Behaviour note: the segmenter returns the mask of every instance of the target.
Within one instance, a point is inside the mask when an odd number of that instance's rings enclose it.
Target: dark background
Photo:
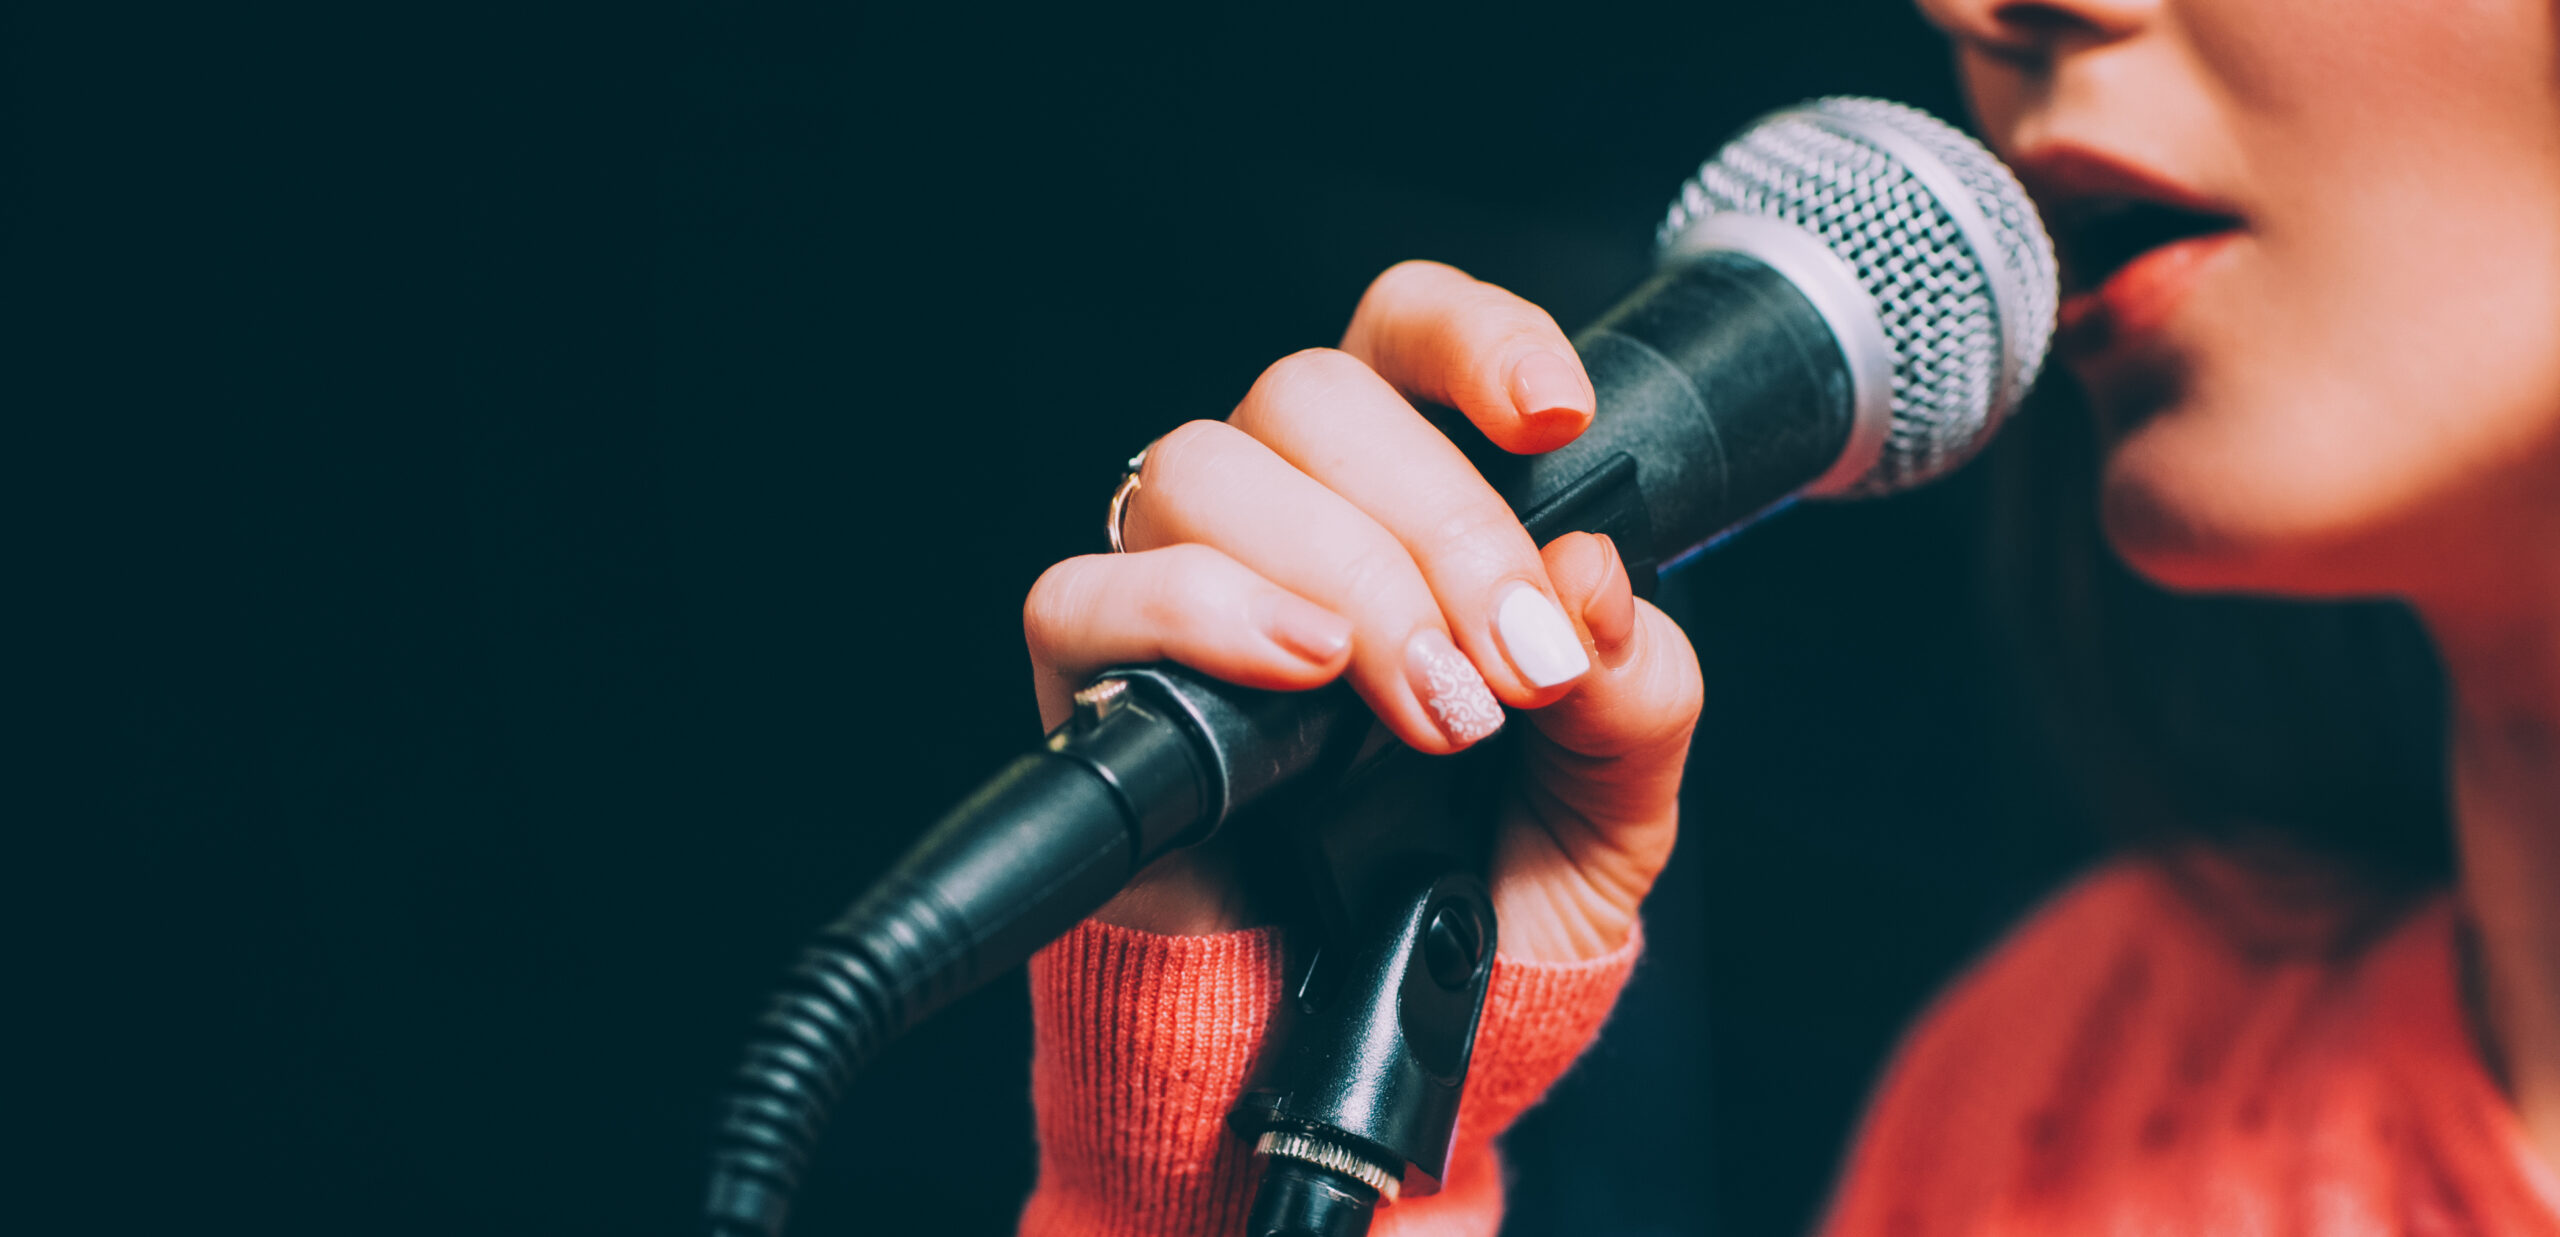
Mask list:
[[[103,1233],[679,1233],[696,1199],[705,1113],[750,1015],[792,951],[933,815],[1036,736],[1017,606],[1045,563],[1100,548],[1100,513],[1122,457],[1179,419],[1221,415],[1272,358],[1332,340],[1369,276],[1405,256],[1448,260],[1584,322],[1635,281],[1671,190],[1753,112],[1822,92],[1878,93],[1957,113],[1944,47],[1900,1],[1769,4],[1083,9],[695,6],[65,5],[8,19],[7,400],[27,728],[23,839],[18,1023],[30,1203]],[[1986,486],[1978,470],[1893,504],[1795,511],[1676,577],[1665,594],[1702,652],[1709,688],[1682,848],[1649,912],[1651,955],[1594,1055],[1513,1136],[1513,1233],[1766,1233],[1806,1225],[1891,1037],[1948,973],[2086,851],[2064,796],[2048,781],[1979,599]],[[852,1096],[794,1232],[1003,1231],[1028,1187],[1027,1036],[1019,982],[983,992],[892,1053]]]

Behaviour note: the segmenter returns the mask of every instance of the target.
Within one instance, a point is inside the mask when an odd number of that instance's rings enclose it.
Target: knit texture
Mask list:
[[[1039,1183],[1023,1214],[1021,1231],[1029,1237],[1218,1237],[1241,1232],[1256,1175],[1249,1150],[1224,1124],[1253,1067],[1281,987],[1279,936],[1270,929],[1202,936],[1165,936],[1090,921],[1035,956],[1030,967],[1035,1043],[1033,1086],[1040,1154]],[[1375,1237],[1455,1237],[1492,1234],[1500,1223],[1503,1186],[1492,1139],[1541,1097],[1599,1031],[1641,949],[1634,938],[1606,957],[1575,964],[1525,963],[1497,954],[1460,1114],[1457,1142],[1443,1191],[1383,1206],[1371,1230]]]
[[[2456,908],[2443,896],[2383,919],[2341,915],[2176,864],[2127,859],[2067,888],[1946,993],[1906,1040],[1880,1086],[1822,1229],[1829,1237],[2002,1237],[2009,1234],[2215,1234],[2219,1237],[2560,1237],[2560,1177],[2536,1155],[2471,1038],[2457,980]],[[1249,1200],[1250,1159],[1223,1126],[1279,989],[1276,938],[1264,932],[1175,939],[1088,924],[1033,963],[1041,1179],[1022,1226],[1032,1237],[1187,1237],[1236,1233]],[[1602,1023],[1633,960],[1633,946],[1580,968],[1497,963],[1447,1191],[1382,1208],[1374,1231],[1384,1237],[1491,1237],[1499,1228],[1502,1186],[1490,1140],[1549,1086]]]
[[[1834,1237],[2087,1233],[2345,1237],[2486,1235],[2560,1237],[2560,1181],[2535,1154],[2471,1040],[2457,982],[2456,910],[2444,896],[2376,924],[2337,919],[2328,930],[2266,899],[2216,897],[2173,867],[2131,860],[2097,871],[2061,896],[1941,999],[1888,1071],[1843,1179],[1826,1232]]]

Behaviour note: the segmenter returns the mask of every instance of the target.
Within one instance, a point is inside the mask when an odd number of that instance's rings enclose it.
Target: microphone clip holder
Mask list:
[[[1395,743],[1373,724],[1368,742],[1328,794],[1286,797],[1312,811],[1279,810],[1295,827],[1261,831],[1297,849],[1300,914],[1287,935],[1285,988],[1262,1065],[1229,1118],[1230,1129],[1251,1142],[1265,1167],[1245,1228],[1250,1237],[1361,1237],[1380,1202],[1437,1192],[1446,1177],[1458,1110],[1498,940],[1498,926],[1487,884],[1497,791],[1516,768],[1509,729],[1453,757],[1427,757]],[[1651,530],[1630,454],[1612,452],[1580,464],[1585,470],[1521,517],[1540,545],[1573,528],[1607,532],[1616,539],[1637,595],[1651,597],[1658,579]],[[1530,460],[1500,453],[1453,413],[1443,413],[1443,426],[1505,493],[1526,489]],[[1336,733],[1323,745],[1338,751],[1349,736]]]
[[[1254,1237],[1353,1237],[1366,1232],[1375,1207],[1399,1196],[1436,1193],[1446,1176],[1459,1106],[1499,934],[1485,875],[1490,850],[1492,789],[1501,776],[1490,749],[1508,745],[1498,738],[1458,757],[1425,757],[1388,743],[1315,804],[1321,827],[1275,831],[1301,852],[1300,913],[1287,935],[1285,986],[1262,1065],[1229,1118],[1230,1129],[1251,1142],[1265,1168],[1245,1230]]]

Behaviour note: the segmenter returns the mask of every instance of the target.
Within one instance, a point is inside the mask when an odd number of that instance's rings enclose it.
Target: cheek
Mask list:
[[[2153,398],[2160,409],[2109,451],[2104,489],[2109,536],[2131,564],[2172,587],[2317,594],[2419,592],[2451,558],[2480,548],[2454,544],[2471,531],[2517,526],[2522,504],[2547,504],[2560,475],[2560,243],[2537,242],[2544,229],[2523,234],[2520,245],[2460,246],[2454,236],[2405,235],[2406,244],[2369,248],[2321,262],[2292,262],[2275,246],[2196,315],[2188,363]],[[2108,392],[2111,399],[2146,398],[2135,386]]]
[[[2284,128],[2386,136],[2468,116],[2512,128],[2517,110],[2553,93],[2555,6],[2548,0],[2169,0],[2161,8],[2221,105],[2231,113],[2278,121]]]

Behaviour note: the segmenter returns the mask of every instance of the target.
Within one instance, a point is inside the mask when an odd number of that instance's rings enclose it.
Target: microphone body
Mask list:
[[[1552,453],[1523,457],[1501,452],[1463,423],[1443,425],[1542,543],[1574,530],[1609,534],[1648,593],[1651,583],[1645,572],[1737,527],[1830,473],[1849,447],[1856,425],[1852,371],[1834,330],[1809,298],[1787,276],[1748,253],[1718,250],[1664,267],[1574,341],[1597,394],[1597,413],[1584,435]]]

